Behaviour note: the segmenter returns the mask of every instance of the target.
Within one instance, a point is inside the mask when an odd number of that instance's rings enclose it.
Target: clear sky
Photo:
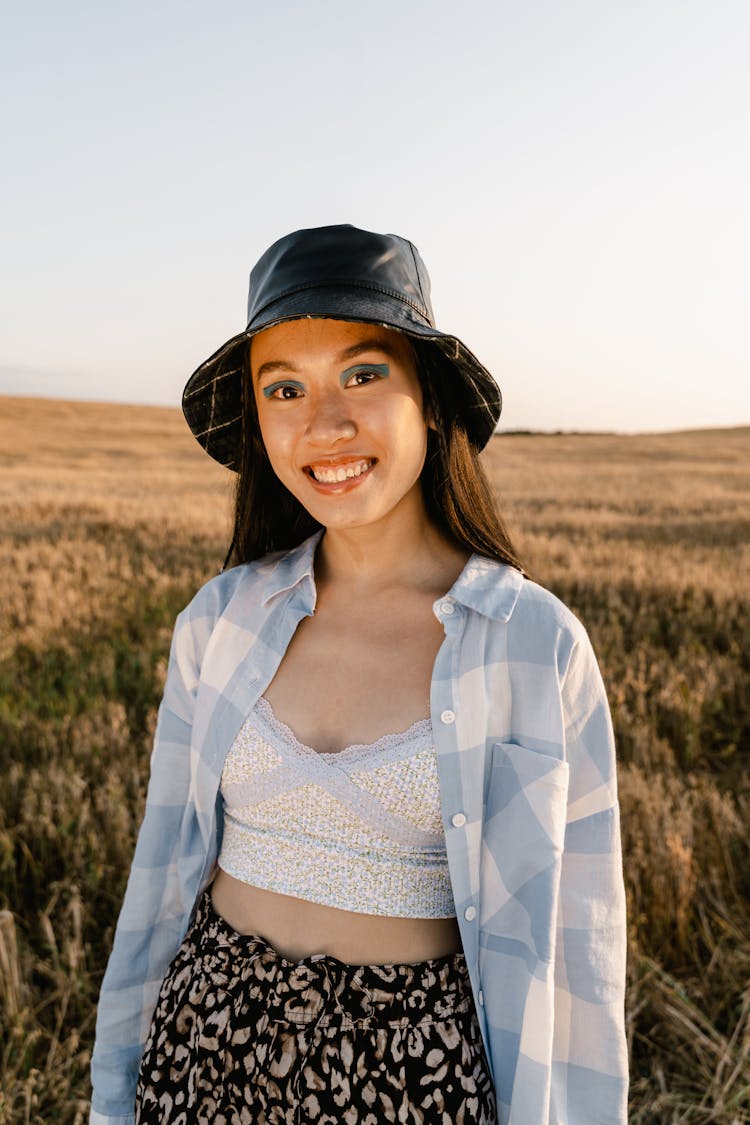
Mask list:
[[[305,0],[127,0],[33,0],[1,6],[0,393],[178,405],[186,377],[226,338],[243,328],[248,269],[273,239],[299,227],[341,222],[404,235],[416,243],[430,271],[438,326],[459,335],[496,376],[504,392],[503,428],[647,430],[750,423],[750,4],[745,0],[397,0]]]

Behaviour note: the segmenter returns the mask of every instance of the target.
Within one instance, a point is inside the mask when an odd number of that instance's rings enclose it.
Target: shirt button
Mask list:
[[[476,908],[473,906],[468,906],[464,912],[464,916],[467,921],[473,921],[476,916]]]
[[[478,999],[480,1006],[484,1006],[484,997],[483,992],[481,989],[478,994]]]
[[[440,717],[442,723],[449,725],[455,722],[455,715],[454,711],[447,709],[442,712]]]
[[[452,825],[457,828],[463,827],[466,823],[466,816],[462,812],[458,812],[452,816],[451,821]]]
[[[452,615],[455,611],[454,605],[449,601],[444,601],[441,606],[442,613],[448,616]]]

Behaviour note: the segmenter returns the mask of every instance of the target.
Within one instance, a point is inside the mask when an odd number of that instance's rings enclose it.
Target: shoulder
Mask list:
[[[566,632],[576,637],[586,634],[583,625],[567,605],[548,589],[530,579],[513,567],[499,561],[474,554],[455,586],[458,599],[488,618],[511,625],[515,628],[532,626],[537,629]]]
[[[509,648],[514,652],[526,653],[531,662],[545,663],[555,667],[559,682],[566,681],[572,667],[579,662],[582,656],[588,661],[593,655],[590,639],[584,625],[571,609],[558,597],[546,588],[529,579],[524,579],[520,594],[510,624]]]
[[[289,551],[282,551],[269,554],[251,562],[240,564],[211,578],[197,591],[192,599],[179,615],[177,621],[178,627],[199,633],[209,631],[222,619],[241,627],[248,627],[262,610],[264,604],[270,594],[284,585],[284,574],[300,555],[300,547]]]
[[[518,599],[514,611],[515,623],[517,627],[532,623],[538,627],[570,635],[574,641],[586,637],[586,630],[579,618],[562,600],[547,588],[529,579],[523,577]]]
[[[569,607],[550,590],[526,577],[514,568],[495,560],[474,556],[457,584],[458,598],[486,620],[491,635],[506,654],[506,659],[518,666],[555,667],[560,678],[564,677],[572,657],[577,650],[591,648],[585,627]]]
[[[262,587],[263,582],[264,566],[273,556],[266,556],[265,558],[236,566],[211,578],[200,587],[182,612],[187,619],[193,620],[205,617],[217,618],[223,615],[234,599],[245,590]]]

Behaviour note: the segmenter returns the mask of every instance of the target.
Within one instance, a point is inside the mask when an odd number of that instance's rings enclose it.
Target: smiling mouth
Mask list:
[[[375,463],[375,459],[363,458],[358,460],[334,464],[314,463],[305,467],[304,471],[317,482],[326,484],[335,483],[341,483],[348,480],[360,477],[370,471]]]

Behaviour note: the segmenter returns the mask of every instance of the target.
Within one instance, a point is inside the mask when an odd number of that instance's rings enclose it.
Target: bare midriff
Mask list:
[[[245,884],[218,868],[211,888],[212,903],[217,913],[238,933],[262,937],[285,959],[297,961],[316,953],[323,953],[352,965],[375,964],[413,963],[460,952],[461,944],[456,917],[433,919],[388,917],[350,912]]]

